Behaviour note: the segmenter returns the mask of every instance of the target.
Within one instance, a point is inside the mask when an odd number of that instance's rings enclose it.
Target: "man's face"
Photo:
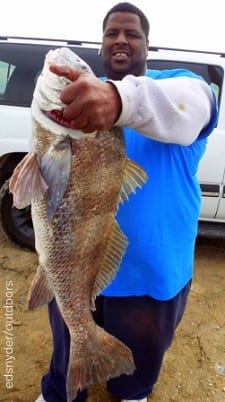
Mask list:
[[[103,35],[102,50],[102,60],[106,76],[111,79],[122,79],[125,75],[130,74],[137,76],[144,75],[146,67],[147,46],[148,46],[147,40],[145,34],[142,29],[139,16],[129,12],[115,12],[110,15],[107,22]]]

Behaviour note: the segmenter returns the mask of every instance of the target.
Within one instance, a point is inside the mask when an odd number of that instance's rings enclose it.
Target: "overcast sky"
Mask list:
[[[111,6],[118,3],[118,1],[106,0],[32,0],[2,0],[1,5],[0,35],[23,36],[55,38],[69,39],[91,41],[101,41],[101,26],[102,20],[105,14]],[[159,46],[184,48],[200,50],[219,51],[225,52],[225,19],[223,9],[224,0],[190,0],[186,1],[178,0],[137,0],[131,2],[142,9],[149,19],[151,27],[150,36],[150,45]]]

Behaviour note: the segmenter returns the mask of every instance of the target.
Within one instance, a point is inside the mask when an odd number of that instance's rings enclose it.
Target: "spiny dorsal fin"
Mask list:
[[[94,304],[95,299],[98,294],[110,283],[115,276],[119,268],[121,261],[126,249],[128,242],[127,238],[124,234],[120,229],[117,222],[115,220],[112,227],[111,234],[101,266],[98,271],[94,284],[92,293],[91,306],[93,310],[95,309]]]
[[[129,198],[129,194],[134,193],[135,193],[137,187],[141,188],[146,181],[147,181],[148,177],[145,171],[135,162],[128,159],[127,159],[125,168],[124,172],[124,176],[119,196],[119,203],[122,203]]]

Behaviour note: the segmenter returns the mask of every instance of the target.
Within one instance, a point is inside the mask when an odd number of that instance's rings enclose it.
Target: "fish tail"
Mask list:
[[[89,344],[89,349],[82,352],[77,350],[77,345],[73,341],[73,337],[71,337],[70,354],[67,376],[67,402],[71,402],[75,399],[77,392],[82,390],[94,383],[102,383],[107,381],[112,378],[119,376],[122,374],[130,375],[134,373],[135,367],[131,350],[123,343],[100,327],[96,325],[95,332],[95,340]]]

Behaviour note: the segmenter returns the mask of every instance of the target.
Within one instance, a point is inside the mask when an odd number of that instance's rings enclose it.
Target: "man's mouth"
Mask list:
[[[113,56],[113,59],[119,60],[124,61],[122,60],[127,60],[129,57],[128,53],[122,52],[114,52],[112,56]]]

